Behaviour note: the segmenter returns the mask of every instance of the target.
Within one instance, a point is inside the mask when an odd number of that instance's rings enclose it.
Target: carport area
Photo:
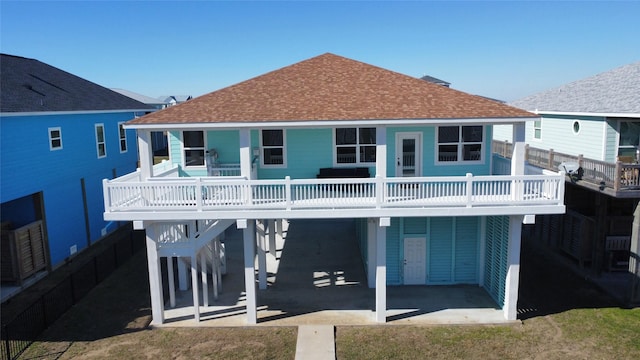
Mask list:
[[[375,325],[375,289],[368,288],[365,270],[355,234],[355,222],[350,219],[327,220],[292,220],[283,224],[283,237],[277,239],[275,257],[267,252],[267,276],[268,286],[266,290],[257,290],[257,324],[266,326],[317,324],[344,325]],[[387,286],[387,324],[484,324],[506,323],[503,312],[483,289],[475,285],[458,285],[454,286]],[[243,261],[243,232],[232,227],[227,230],[225,240],[227,273],[222,278],[222,290],[217,299],[213,298],[212,289],[209,289],[209,306],[200,307],[200,322],[194,321],[192,294],[190,290],[176,293],[176,308],[165,305],[165,322],[161,326],[247,326]]]

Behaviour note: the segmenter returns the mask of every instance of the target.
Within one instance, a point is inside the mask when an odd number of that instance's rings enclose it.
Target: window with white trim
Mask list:
[[[183,142],[184,162],[185,167],[196,167],[205,165],[205,148],[204,131],[182,131]]]
[[[335,158],[334,160],[336,164],[366,164],[375,163],[376,159],[376,128],[336,128],[334,133],[335,137]]]
[[[119,140],[120,152],[123,153],[127,152],[127,142],[126,131],[124,128],[124,122],[120,122],[118,125],[119,136]]]
[[[261,166],[286,167],[286,146],[285,131],[282,129],[265,129],[260,131],[261,161]]]
[[[97,153],[97,157],[100,158],[106,157],[106,147],[105,134],[104,125],[102,124],[95,124],[96,141]]]
[[[62,143],[61,128],[59,127],[48,128],[49,136],[50,150],[53,151],[62,149]]]
[[[540,119],[538,119],[534,121],[534,139],[541,139],[542,124],[542,120]]]
[[[443,163],[452,162],[482,162],[483,132],[483,127],[475,125],[473,126],[446,126],[438,127],[437,132],[437,162]]]

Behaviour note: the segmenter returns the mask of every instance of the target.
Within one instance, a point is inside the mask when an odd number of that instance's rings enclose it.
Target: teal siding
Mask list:
[[[169,151],[170,159],[173,165],[182,166],[182,154],[181,147],[182,149],[181,131],[169,131],[167,137],[168,137]]]
[[[417,236],[427,238],[426,261],[426,272],[427,284],[478,284],[478,279],[480,226],[478,217],[455,217],[415,218],[392,218],[391,226],[387,228],[387,282],[390,286],[404,283],[403,271],[404,253],[404,238]]]
[[[487,291],[500,306],[504,305],[506,274],[507,274],[507,262],[509,234],[509,218],[506,216],[489,216],[486,221],[485,267],[485,276],[484,285]]]
[[[207,141],[206,141],[208,150],[215,149],[218,154],[218,162],[227,164],[240,163],[240,155],[239,146],[240,148],[239,134],[239,130],[218,130],[207,132]]]
[[[401,276],[402,272],[402,265],[403,251],[400,233],[400,218],[391,218],[391,224],[387,229],[386,233],[387,237],[386,242],[386,252],[387,274],[387,285],[400,285],[403,281]]]
[[[492,133],[491,126],[485,126],[484,153],[484,163],[471,165],[467,164],[445,165],[435,165],[436,153],[436,134],[435,127],[400,127],[387,129],[387,176],[395,177],[395,170],[396,134],[403,132],[422,132],[422,176],[462,176],[469,172],[475,175],[487,175],[491,174],[491,139]]]
[[[404,235],[413,234],[426,234],[426,230],[427,218],[403,218],[403,223]]]
[[[428,270],[428,283],[452,283],[453,250],[453,236],[452,232],[453,218],[444,217],[442,218],[430,218],[430,235],[428,238],[428,248],[429,258],[427,264]]]
[[[479,231],[478,218],[474,217],[457,217],[455,223],[455,259],[454,282],[459,283],[477,283],[478,279],[477,273],[478,269],[478,233]]]

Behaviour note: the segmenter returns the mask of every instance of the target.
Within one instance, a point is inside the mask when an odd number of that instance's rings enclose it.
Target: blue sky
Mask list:
[[[34,58],[107,87],[123,88],[149,96],[190,94],[197,96],[326,52],[333,53],[416,77],[428,74],[452,83],[452,87],[467,92],[509,101],[640,60],[640,2],[575,2],[506,2],[359,1],[353,2],[306,1],[291,2],[149,1],[10,1],[0,0],[0,52]]]

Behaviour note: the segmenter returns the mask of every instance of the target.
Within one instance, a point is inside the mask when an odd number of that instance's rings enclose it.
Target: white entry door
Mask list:
[[[415,237],[417,238],[404,238],[404,285],[422,285],[426,283],[426,238],[422,237],[421,238]]]
[[[421,140],[421,133],[396,133],[396,177],[410,177],[421,176],[421,153],[422,149]]]

